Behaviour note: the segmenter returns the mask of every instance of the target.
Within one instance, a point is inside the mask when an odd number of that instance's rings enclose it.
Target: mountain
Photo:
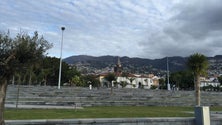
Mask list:
[[[108,56],[101,56],[97,57],[85,55],[79,55],[77,56],[72,56],[64,59],[65,62],[69,64],[76,65],[79,69],[83,70],[81,69],[87,70],[87,72],[101,72],[107,70],[112,70],[113,68],[117,63],[118,58],[119,58],[124,71],[134,73],[157,73],[166,72],[167,62],[167,58],[155,59],[134,58],[132,58],[124,56],[125,57],[112,56],[106,55]],[[169,66],[170,72],[180,71],[185,69],[186,67],[186,63],[187,57],[182,57],[176,56],[178,57],[168,57]],[[218,72],[219,69],[222,69],[222,55],[218,55],[214,57],[207,57],[210,63],[210,68],[213,70],[217,70],[213,72]]]
[[[108,67],[111,68],[115,66],[117,62],[117,61],[119,57],[123,68],[123,70],[131,72],[136,73],[153,72],[163,70],[163,71],[167,69],[166,68],[167,58],[157,59],[151,60],[153,59],[135,58],[131,58],[124,56],[125,57],[111,56],[102,56],[98,57],[83,55],[80,55],[76,56],[72,56],[64,59],[65,62],[69,64],[73,64],[75,65],[82,66],[95,69],[103,69]],[[169,62],[169,66],[171,71],[176,71],[183,70],[185,67],[186,58],[180,57],[170,57],[168,58]]]

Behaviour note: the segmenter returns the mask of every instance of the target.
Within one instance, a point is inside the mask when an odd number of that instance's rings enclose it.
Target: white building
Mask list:
[[[119,88],[121,83],[125,83],[126,85],[127,86],[122,86],[120,87],[133,88],[139,88],[150,89],[152,85],[158,87],[159,85],[159,79],[158,77],[153,75],[154,74],[144,75],[128,74],[123,75],[122,72],[122,67],[119,56],[117,59],[117,63],[115,67],[114,68],[114,73],[116,77],[116,81],[115,81],[118,85]],[[108,73],[106,74],[101,74],[99,78],[101,85],[101,86],[105,86],[110,87],[111,83],[108,82],[105,78],[105,77]]]
[[[125,88],[139,88],[150,89],[152,85],[153,86],[154,86],[158,87],[159,85],[159,79],[158,77],[153,75],[149,75],[145,76],[146,75],[141,75],[129,74],[129,75],[125,77],[121,76],[117,76],[117,78],[115,82],[117,82],[119,88],[121,82],[125,82],[126,84]],[[104,85],[108,83],[108,81],[104,79],[106,78],[104,78],[106,74],[102,74],[104,75],[100,75],[100,80],[101,86],[106,86]]]
[[[215,87],[220,86],[220,83],[218,82],[219,81],[214,78],[212,78],[206,79],[205,77],[201,77],[200,80],[200,87],[208,86],[212,85],[211,86]]]

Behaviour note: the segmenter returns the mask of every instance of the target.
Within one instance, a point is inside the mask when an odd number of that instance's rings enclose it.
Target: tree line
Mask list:
[[[59,59],[54,57],[47,57],[47,50],[51,48],[52,44],[45,40],[43,36],[39,36],[38,32],[36,30],[31,37],[28,33],[18,33],[13,39],[10,35],[10,32],[4,33],[6,32],[0,32],[0,125],[4,125],[5,124],[3,116],[6,93],[8,84],[16,84],[21,85],[19,84],[32,85],[57,85],[58,81],[59,63]],[[62,83],[68,82],[72,85],[83,86],[87,86],[87,84],[91,84],[95,86],[99,85],[98,79],[95,79],[95,76],[91,75],[87,75],[83,76],[77,70],[75,67],[71,67],[67,64],[63,62],[62,73]]]

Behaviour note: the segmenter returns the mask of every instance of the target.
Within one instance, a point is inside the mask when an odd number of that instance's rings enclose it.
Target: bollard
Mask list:
[[[196,106],[195,109],[195,125],[210,125],[210,114],[209,107],[207,106]]]

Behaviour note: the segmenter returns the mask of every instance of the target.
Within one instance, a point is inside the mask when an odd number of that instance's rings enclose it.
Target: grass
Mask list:
[[[6,109],[5,112],[5,119],[8,120],[14,120],[35,119],[65,119],[84,118],[119,118],[140,117],[192,117],[195,115],[191,112],[195,112],[193,107],[168,107],[148,106],[143,106],[139,107],[131,106],[115,106],[113,107],[85,107],[87,108],[77,110],[73,109],[17,109],[19,110],[11,109]],[[222,107],[211,107],[210,110],[213,111],[222,111]]]
[[[10,120],[37,119],[63,119],[84,118],[118,118],[123,117],[121,118],[134,117],[192,117],[195,115],[191,113],[188,112],[193,112],[193,107],[164,107],[148,106],[150,107],[143,106],[139,107],[131,106],[117,106],[115,107],[89,107],[82,109],[77,110],[73,109],[17,109],[19,110],[11,109],[6,109],[5,112],[5,118],[6,120]]]
[[[222,107],[220,106],[212,106],[211,108],[210,106],[210,111],[222,111]]]

